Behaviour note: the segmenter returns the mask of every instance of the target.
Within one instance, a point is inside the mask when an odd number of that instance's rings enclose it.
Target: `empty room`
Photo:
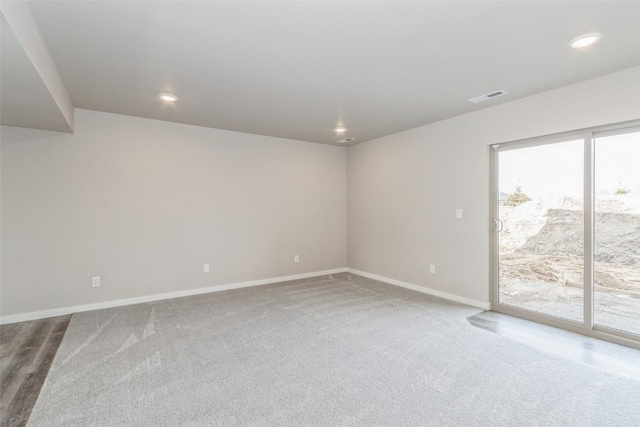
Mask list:
[[[1,1],[0,90],[0,426],[633,426],[640,416],[640,1]]]

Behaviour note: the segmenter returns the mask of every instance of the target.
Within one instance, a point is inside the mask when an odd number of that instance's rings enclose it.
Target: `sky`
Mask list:
[[[513,192],[516,186],[520,186],[523,192],[534,198],[549,195],[583,196],[583,139],[573,141],[499,152],[499,190],[507,194]],[[596,138],[595,147],[595,194],[612,194],[615,189],[622,187],[632,190],[632,193],[640,194],[640,132]]]

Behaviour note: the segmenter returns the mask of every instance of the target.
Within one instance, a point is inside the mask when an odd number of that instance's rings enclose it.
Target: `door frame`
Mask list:
[[[640,130],[640,120],[631,121],[539,137],[497,144],[488,145],[490,161],[490,223],[489,227],[490,239],[490,304],[491,310],[589,336],[640,349],[640,336],[623,331],[594,324],[594,230],[594,200],[595,138],[599,137],[632,132]],[[584,141],[583,200],[584,221],[583,304],[583,321],[579,322],[502,303],[499,299],[499,242],[494,219],[499,219],[499,152],[557,143],[580,139]]]

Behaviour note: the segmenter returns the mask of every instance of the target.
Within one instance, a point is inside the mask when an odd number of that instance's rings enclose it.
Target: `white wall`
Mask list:
[[[489,247],[491,225],[489,211],[489,145],[493,144],[631,120],[640,119],[640,66],[606,76],[497,106],[350,147],[347,156],[348,202],[348,266],[353,269],[465,298],[482,304],[489,302]],[[455,208],[463,208],[463,219],[455,220]],[[436,265],[436,274],[428,274],[428,264]]]
[[[70,134],[3,126],[1,131],[2,149],[2,255],[1,314],[5,316],[192,289],[329,270],[346,267],[346,148],[178,124],[77,109],[75,134]],[[91,288],[91,276],[101,276],[101,288]],[[203,273],[203,263],[211,264],[211,273]],[[300,263],[293,264],[293,254],[300,254]]]
[[[82,110],[77,110],[75,135],[11,127],[1,127],[1,215],[2,219],[0,313],[5,316],[300,274],[347,267],[482,304],[489,301],[489,145],[504,142],[640,118],[640,71],[639,67],[346,148],[343,148]],[[89,284],[94,274],[102,277],[102,287],[93,290]],[[455,220],[455,208],[464,209],[464,219]],[[211,274],[202,273],[202,264],[211,263]],[[428,274],[428,264],[436,264],[436,275]],[[291,261],[295,253],[302,257],[298,265]]]

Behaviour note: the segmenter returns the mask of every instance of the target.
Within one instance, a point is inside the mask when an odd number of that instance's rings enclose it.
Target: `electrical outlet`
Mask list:
[[[100,285],[100,277],[98,276],[94,276],[96,277],[92,277],[92,287],[99,287]]]
[[[299,263],[299,255],[294,255],[294,263]]]
[[[430,274],[435,274],[435,265],[431,265],[430,264],[429,269]]]
[[[462,209],[456,209],[456,217],[457,219],[461,219],[463,217],[462,213]]]
[[[210,272],[210,264],[204,264],[203,272],[204,271],[206,273]]]

